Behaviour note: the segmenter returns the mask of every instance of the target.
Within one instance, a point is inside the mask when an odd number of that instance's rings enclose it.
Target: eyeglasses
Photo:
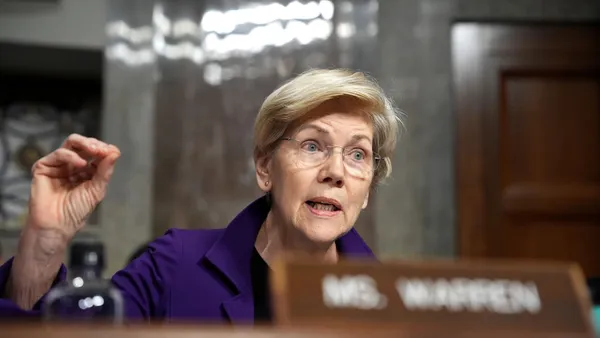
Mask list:
[[[317,139],[298,140],[293,138],[285,137],[281,140],[289,141],[294,146],[293,150],[293,154],[299,166],[306,167],[314,167],[324,164],[331,156],[336,148],[341,149],[344,166],[349,174],[360,179],[366,179],[372,176],[375,171],[376,171],[381,158],[373,154],[372,151],[364,149],[354,145],[345,147],[329,145]]]

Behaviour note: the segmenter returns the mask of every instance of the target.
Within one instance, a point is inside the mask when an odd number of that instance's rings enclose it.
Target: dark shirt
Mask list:
[[[268,266],[256,249],[254,249],[251,261],[251,271],[254,305],[254,318],[256,323],[270,323],[272,318],[271,309],[271,300],[269,286],[269,276],[270,270]]]

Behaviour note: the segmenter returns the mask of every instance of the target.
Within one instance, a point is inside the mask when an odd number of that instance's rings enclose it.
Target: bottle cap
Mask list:
[[[104,245],[100,242],[76,242],[71,245],[70,252],[70,268],[75,268],[79,269],[84,268],[90,268],[103,270],[104,266]]]

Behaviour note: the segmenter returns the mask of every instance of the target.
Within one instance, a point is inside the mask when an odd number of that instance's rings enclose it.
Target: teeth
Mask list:
[[[330,211],[335,211],[337,208],[334,206],[330,204],[327,204],[315,202],[309,202],[309,205],[313,208],[317,210]]]

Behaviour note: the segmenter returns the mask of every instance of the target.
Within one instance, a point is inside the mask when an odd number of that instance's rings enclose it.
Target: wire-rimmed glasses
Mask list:
[[[285,137],[281,140],[289,141],[294,147],[293,149],[295,158],[299,166],[306,167],[313,167],[321,165],[327,161],[332,155],[335,149],[340,149],[343,159],[344,166],[348,173],[353,176],[362,179],[366,179],[373,176],[380,161],[380,157],[376,156],[370,149],[365,149],[355,145],[351,145],[344,147],[326,144],[325,142],[315,139],[300,140],[288,137]]]

